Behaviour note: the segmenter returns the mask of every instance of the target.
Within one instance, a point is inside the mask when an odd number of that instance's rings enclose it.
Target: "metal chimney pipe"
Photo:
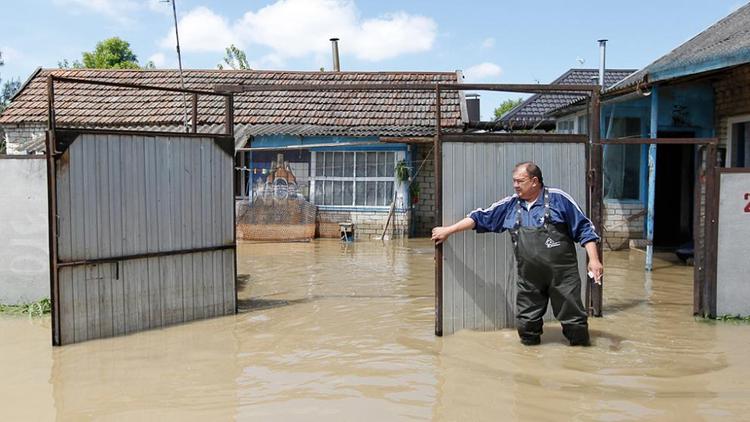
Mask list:
[[[597,40],[599,44],[600,50],[600,57],[599,80],[599,85],[604,88],[605,87],[604,76],[605,78],[606,55],[606,47],[607,39],[601,39]]]
[[[338,44],[339,38],[331,38],[330,40],[332,43],[332,47],[333,67],[333,71],[338,72],[340,72],[340,66],[339,55]]]

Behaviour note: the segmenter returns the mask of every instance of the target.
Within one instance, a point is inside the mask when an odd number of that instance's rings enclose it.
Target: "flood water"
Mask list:
[[[427,239],[398,243],[362,242],[346,245],[330,239],[307,243],[241,244],[238,251],[238,273],[249,275],[239,296],[242,313],[233,316],[57,348],[50,347],[50,319],[0,316],[0,419],[9,421],[24,420],[384,420],[589,420],[612,421],[643,420],[750,420],[750,325],[738,323],[705,323],[692,318],[692,268],[657,258],[654,273],[643,275],[643,254],[620,252],[606,254],[605,318],[591,320],[593,347],[572,349],[564,343],[558,324],[547,324],[541,347],[520,346],[514,331],[460,333],[442,338],[434,337],[433,248]]]

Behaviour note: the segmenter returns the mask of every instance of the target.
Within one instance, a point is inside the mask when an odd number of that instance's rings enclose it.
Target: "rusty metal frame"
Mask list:
[[[467,142],[541,142],[542,138],[550,142],[588,142],[587,154],[588,170],[588,178],[592,183],[587,191],[586,204],[590,211],[590,216],[596,226],[601,226],[602,219],[601,162],[601,151],[599,126],[601,86],[595,85],[497,84],[429,83],[416,84],[396,83],[373,83],[361,84],[339,83],[316,84],[265,85],[251,84],[218,84],[213,87],[215,91],[224,93],[298,91],[431,91],[435,93],[435,134],[433,140],[435,196],[435,217],[438,224],[442,221],[442,141]],[[467,90],[528,93],[566,93],[587,95],[591,98],[589,114],[590,128],[589,135],[548,134],[543,137],[535,134],[498,133],[482,134],[459,134],[443,133],[441,125],[442,115],[441,92],[446,91],[465,91]],[[442,288],[443,244],[435,246],[435,334],[442,337]],[[591,315],[601,316],[602,288],[590,280],[586,287],[587,306]],[[601,241],[598,245],[599,256],[603,261]],[[419,143],[429,143],[427,139],[420,138]],[[590,154],[589,150],[597,151]]]
[[[175,136],[191,138],[212,138],[222,150],[232,157],[234,156],[234,111],[233,94],[199,90],[174,88],[137,84],[90,80],[49,75],[47,79],[47,110],[46,153],[43,157],[47,160],[48,206],[50,281],[50,287],[52,307],[52,344],[56,346],[61,345],[60,332],[59,286],[59,269],[63,267],[117,262],[127,260],[232,249],[234,261],[235,313],[237,309],[236,231],[233,224],[236,219],[235,197],[232,192],[233,225],[233,239],[231,244],[207,247],[158,252],[74,261],[60,261],[57,250],[57,238],[59,230],[57,222],[56,161],[62,154],[68,145],[58,145],[61,140],[74,138],[81,134],[100,134],[158,136]],[[192,127],[189,132],[147,131],[101,128],[57,127],[55,104],[55,82],[78,83],[99,86],[110,86],[146,90],[153,90],[188,94],[192,94]],[[224,96],[225,134],[197,133],[198,112],[198,95]]]
[[[705,165],[705,183],[701,184],[699,172],[694,175],[693,233],[694,255],[695,260],[693,274],[693,313],[697,315],[710,316],[715,316],[716,308],[716,245],[719,191],[717,172],[731,172],[732,169],[718,169],[716,165],[718,138],[617,138],[601,140],[602,145],[647,145],[651,144],[662,145],[691,145],[705,148],[706,152]],[[704,217],[705,221],[702,234],[704,241],[702,251],[697,251],[698,243],[696,239],[701,233],[700,226],[701,188],[702,184],[705,188]],[[699,148],[696,152],[701,153]]]

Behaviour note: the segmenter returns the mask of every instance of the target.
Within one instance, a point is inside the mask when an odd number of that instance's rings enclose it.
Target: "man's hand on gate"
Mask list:
[[[436,244],[440,244],[448,238],[451,234],[451,230],[447,227],[436,227],[432,229],[432,234],[431,238]]]
[[[475,223],[473,219],[467,217],[450,226],[445,227],[443,226],[433,228],[431,240],[432,240],[438,245],[445,241],[450,235],[467,230],[473,229],[475,227]]]

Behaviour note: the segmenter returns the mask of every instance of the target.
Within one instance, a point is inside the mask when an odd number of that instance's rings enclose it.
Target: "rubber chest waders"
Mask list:
[[[519,200],[516,205],[516,223],[511,232],[519,275],[516,304],[516,320],[519,335],[523,344],[539,344],[548,300],[551,301],[554,315],[562,323],[563,333],[572,345],[587,345],[589,341],[587,315],[581,300],[581,282],[574,243],[569,234],[567,223],[551,223],[548,189],[544,187],[544,221],[541,227],[522,227],[522,212]]]

